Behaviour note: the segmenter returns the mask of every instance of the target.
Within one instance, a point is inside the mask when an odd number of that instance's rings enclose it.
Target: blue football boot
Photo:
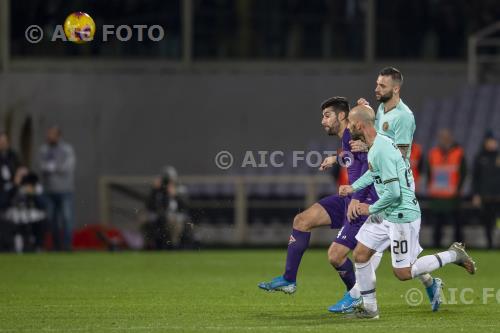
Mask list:
[[[282,276],[281,276],[274,278],[272,281],[268,282],[262,282],[258,284],[258,287],[267,291],[281,291],[287,294],[293,294],[296,290],[296,284],[295,282],[291,282],[287,280]]]
[[[432,285],[426,288],[426,291],[430,301],[432,310],[433,312],[438,311],[439,308],[442,302],[441,293],[443,282],[440,278],[433,278],[433,282]]]
[[[346,292],[341,300],[336,303],[328,308],[328,311],[334,313],[349,313],[353,312],[355,308],[359,306],[362,302],[362,298],[355,298],[351,297],[349,292]]]

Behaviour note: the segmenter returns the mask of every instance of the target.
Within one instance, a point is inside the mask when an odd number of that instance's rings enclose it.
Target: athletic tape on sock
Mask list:
[[[439,255],[435,254],[434,256],[436,257],[439,263],[439,266],[442,267],[443,265],[442,261]]]
[[[362,293],[360,294],[364,296],[370,294],[375,293],[376,289],[375,288],[367,291],[363,291],[359,292]]]

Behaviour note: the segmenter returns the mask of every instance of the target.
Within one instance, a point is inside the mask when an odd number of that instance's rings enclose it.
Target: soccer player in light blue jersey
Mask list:
[[[429,273],[445,265],[452,263],[462,266],[471,274],[475,273],[476,269],[474,261],[466,252],[463,245],[459,243],[453,243],[448,250],[438,253],[417,258],[422,249],[419,243],[420,219],[421,214],[418,201],[415,196],[413,180],[408,177],[408,166],[396,144],[389,138],[377,132],[375,128],[375,116],[373,110],[366,106],[359,105],[352,110],[349,115],[349,128],[353,136],[361,137],[368,146],[368,162],[369,170],[353,184],[341,186],[339,190],[339,195],[349,195],[373,184],[379,198],[374,204],[360,203],[355,203],[355,215],[370,215],[356,236],[358,243],[354,251],[354,256],[357,280],[363,300],[363,305],[357,308],[351,317],[363,319],[378,319],[379,315],[375,292],[376,276],[370,260],[374,253],[390,247],[393,271],[397,278],[404,281]]]
[[[410,166],[410,156],[413,137],[416,128],[415,121],[413,114],[409,107],[403,102],[400,96],[401,88],[403,84],[403,75],[399,70],[393,67],[387,67],[381,70],[377,78],[375,92],[376,98],[380,103],[377,110],[374,126],[377,132],[392,139],[404,157],[408,170],[407,176],[414,192],[415,187]],[[434,278],[429,274],[425,274],[418,277],[425,287],[431,306],[432,311],[437,311],[442,301],[440,291],[443,283],[440,278]],[[351,149],[356,152],[363,151],[367,151],[366,143],[361,140],[351,141]],[[372,258],[372,264],[376,270],[382,257],[378,254]],[[368,102],[362,98],[358,100],[358,105],[368,105]]]

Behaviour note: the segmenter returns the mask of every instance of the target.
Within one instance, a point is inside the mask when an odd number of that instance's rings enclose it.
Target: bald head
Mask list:
[[[375,118],[375,113],[372,108],[366,105],[358,105],[351,110],[349,114],[349,128],[352,137],[356,140],[360,139],[368,143],[371,134],[376,133],[374,126]]]
[[[349,120],[353,122],[360,122],[366,125],[372,125],[373,127],[375,120],[375,114],[374,110],[370,107],[365,105],[358,105],[351,110],[349,116]]]

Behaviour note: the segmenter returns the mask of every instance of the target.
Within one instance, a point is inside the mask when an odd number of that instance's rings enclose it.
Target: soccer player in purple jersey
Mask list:
[[[336,195],[325,197],[294,218],[292,231],[289,241],[284,274],[275,278],[269,282],[259,283],[259,288],[269,291],[280,291],[290,294],[296,291],[296,281],[298,269],[303,255],[308,247],[312,229],[330,224],[331,228],[341,229],[328,250],[328,257],[331,264],[335,268],[346,287],[347,291],[341,301],[329,308],[330,312],[348,312],[361,302],[360,293],[352,295],[348,291],[353,290],[354,294],[359,288],[353,288],[356,282],[353,264],[347,255],[355,248],[357,243],[355,236],[368,216],[360,216],[355,218],[350,208],[357,205],[350,205],[350,202],[371,204],[378,199],[374,187],[371,186],[349,198]],[[348,126],[349,102],[343,97],[334,97],[324,101],[321,107],[323,117],[321,123],[329,136],[337,135],[342,141],[343,156],[350,155],[350,163],[346,163],[350,185],[368,170],[367,153],[363,152],[351,152],[350,146],[351,136]],[[333,156],[325,159],[319,169],[326,170],[336,162],[337,157]],[[347,221],[349,216],[352,221]]]

